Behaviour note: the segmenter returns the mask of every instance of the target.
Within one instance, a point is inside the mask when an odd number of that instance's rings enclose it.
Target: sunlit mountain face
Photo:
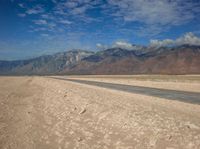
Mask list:
[[[185,45],[189,45],[200,46],[200,17],[200,0],[140,0],[89,0],[0,0],[0,60],[13,60],[34,58],[39,56],[53,54],[59,52],[69,51],[75,49],[87,50],[95,52],[100,50],[104,50],[112,48],[118,48],[137,51],[136,53],[142,53],[147,50],[154,50],[162,47],[166,47],[170,48]]]

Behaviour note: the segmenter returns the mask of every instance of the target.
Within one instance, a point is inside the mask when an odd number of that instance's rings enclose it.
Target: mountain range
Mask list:
[[[26,60],[4,61],[0,61],[0,75],[53,75],[76,74],[200,74],[200,46],[188,45],[180,45],[182,46],[166,47],[149,47],[135,46],[135,49],[131,50],[117,47],[99,51],[96,52],[83,50],[75,50],[49,55],[42,56]]]

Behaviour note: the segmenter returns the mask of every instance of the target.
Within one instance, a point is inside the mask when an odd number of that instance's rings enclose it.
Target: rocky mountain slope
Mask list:
[[[29,74],[27,75],[36,74],[40,75],[49,74],[200,74],[200,47],[198,46],[183,45],[176,47],[161,47],[159,48],[145,47],[139,50],[130,50],[119,48],[112,48],[105,50],[96,52],[82,51],[81,50],[75,51],[71,51],[48,56],[43,56],[33,59],[29,60],[15,61],[0,61],[0,74],[9,74],[22,75]]]
[[[89,51],[77,50],[73,50],[75,51],[71,51],[60,53],[59,53],[52,55],[41,56],[33,59],[27,60],[7,61],[0,61],[0,74],[5,75],[13,74],[16,75],[28,75],[35,74],[39,75],[50,74],[57,74],[61,71],[72,67],[73,66],[85,57],[90,56],[88,55],[94,54],[93,52]]]

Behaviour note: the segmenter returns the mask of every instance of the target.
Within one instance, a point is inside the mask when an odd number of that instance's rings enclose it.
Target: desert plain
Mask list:
[[[176,100],[170,100],[166,98],[151,96],[144,94],[133,93],[74,82],[72,81],[55,79],[55,77],[43,76],[25,76],[21,77],[0,77],[0,149],[200,149],[200,104],[189,103]],[[58,78],[69,78],[75,80],[85,80],[112,83],[153,88],[181,91],[185,92],[200,93],[200,76],[196,75],[183,76],[138,75],[134,76],[55,76]]]

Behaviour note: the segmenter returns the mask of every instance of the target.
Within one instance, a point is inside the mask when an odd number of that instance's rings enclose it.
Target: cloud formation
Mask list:
[[[129,0],[125,0],[121,1],[117,0],[108,0],[108,3],[116,9],[116,11],[113,11],[112,14],[115,17],[121,18],[126,22],[137,22],[142,23],[141,26],[140,31],[145,30],[142,34],[146,33],[148,34],[155,33],[154,31],[156,30],[158,34],[171,27],[172,26],[176,26],[184,24],[190,22],[192,19],[197,18],[200,11],[200,4],[198,1],[186,0],[185,1],[181,0]]]
[[[104,50],[108,48],[108,46],[106,45],[100,44],[102,43],[97,43],[96,45],[97,49],[102,50]]]
[[[121,1],[115,0],[108,0],[109,3],[119,8],[118,15],[122,17],[126,21],[138,21],[143,22],[147,24],[156,24],[167,25],[169,24],[176,25],[182,22],[189,20],[194,17],[192,13],[188,11],[183,11],[186,9],[191,6],[188,6],[189,4],[180,6],[180,0],[168,1],[170,0],[125,0]]]
[[[184,24],[189,22],[195,18],[197,18],[200,11],[200,3],[195,1],[189,0],[161,0],[121,0],[123,1],[115,0],[107,0],[106,2],[102,0],[61,0],[63,1],[55,0],[50,0],[53,6],[48,12],[44,4],[40,3],[34,5],[30,7],[25,3],[19,3],[18,6],[26,12],[21,12],[17,15],[20,17],[26,17],[29,15],[39,15],[38,20],[43,19],[50,20],[57,24],[66,25],[66,26],[78,21],[80,25],[82,23],[88,24],[96,22],[103,22],[102,18],[98,16],[94,17],[90,11],[96,9],[97,14],[104,15],[114,22],[112,26],[118,28],[120,33],[120,26],[125,28],[127,24],[132,23],[140,23],[138,27],[134,29],[134,33],[138,36],[145,36],[152,37],[158,35],[163,32],[169,30],[172,26],[176,26]]]
[[[133,45],[130,43],[123,41],[118,41],[114,42],[115,43],[111,46],[113,47],[122,48],[122,49],[126,49],[130,50],[133,49]]]
[[[47,23],[47,21],[42,19],[38,19],[40,20],[34,20],[33,22],[38,25],[46,25]]]
[[[175,40],[170,39],[160,40],[151,40],[150,42],[150,46],[155,47],[170,46],[185,45],[195,45],[200,46],[200,38],[194,35],[194,34],[190,32],[188,33],[187,33],[181,37],[180,37]]]
[[[98,49],[103,49],[115,47],[123,48],[132,50],[133,49],[139,49],[139,48],[126,41],[116,41],[117,39],[125,39],[129,40],[134,39],[138,41],[144,37],[144,41],[140,41],[140,43],[144,43],[148,42],[147,40],[157,37],[159,39],[159,35],[164,32],[171,31],[170,29],[175,26],[176,27],[184,25],[191,22],[191,20],[198,23],[197,19],[200,12],[200,2],[195,0],[128,0],[59,0],[39,1],[31,0],[27,2],[25,1],[16,2],[18,10],[17,16],[23,18],[19,21],[29,21],[28,25],[31,33],[40,35],[45,37],[68,35],[64,42],[66,45],[66,40],[76,43],[73,40],[79,40],[87,45],[87,42],[91,44],[93,49],[96,43],[102,41],[102,43],[112,42],[116,40],[113,44],[107,45],[98,43],[96,46]],[[192,35],[186,35],[188,36],[175,41],[171,39],[162,40],[151,40],[150,45],[153,46],[160,46],[177,45],[183,43],[197,44],[198,40]],[[86,36],[74,39],[74,36],[68,34],[69,32],[79,34],[83,32]],[[186,30],[179,32],[177,34],[193,31],[193,30],[186,29]]]
[[[64,24],[71,24],[73,22],[66,20],[62,19],[64,20],[60,20],[59,23]]]
[[[150,47],[157,47],[155,48],[161,47],[172,46],[189,45],[200,46],[200,38],[194,35],[193,33],[189,32],[178,38],[174,40],[170,39],[158,40],[150,40],[149,48]],[[111,45],[104,45],[99,43],[97,44],[96,45],[97,48],[103,50],[110,48],[120,48],[130,50],[136,50],[138,51],[146,47],[139,45],[135,45],[131,43],[124,41],[116,41]]]
[[[97,49],[104,50],[110,48],[119,48],[129,50],[139,50],[143,48],[143,46],[137,45],[135,45],[131,43],[124,41],[116,41],[111,45],[105,45],[98,43],[96,45]]]
[[[26,14],[30,15],[43,13],[45,11],[43,7],[41,5],[37,5],[34,7],[26,10]]]

